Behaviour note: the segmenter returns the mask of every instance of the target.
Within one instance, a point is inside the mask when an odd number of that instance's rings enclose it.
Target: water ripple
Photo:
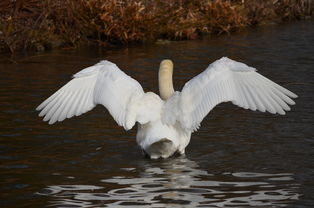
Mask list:
[[[211,174],[201,170],[196,163],[184,157],[180,157],[172,160],[162,162],[160,167],[147,166],[137,177],[115,176],[100,180],[101,185],[97,186],[81,185],[59,185],[49,186],[40,193],[42,195],[52,196],[51,205],[59,207],[63,206],[86,207],[124,207],[128,206],[133,207],[219,207],[260,206],[283,206],[299,199],[300,195],[298,192],[299,185],[295,183],[292,173],[266,173],[242,172],[215,174]],[[121,168],[126,174],[136,168]]]

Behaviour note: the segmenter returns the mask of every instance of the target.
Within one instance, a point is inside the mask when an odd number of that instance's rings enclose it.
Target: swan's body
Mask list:
[[[36,108],[41,111],[39,115],[51,124],[74,116],[78,116],[92,109],[98,104],[105,106],[118,124],[128,130],[138,123],[137,142],[142,149],[152,158],[166,158],[176,153],[184,154],[186,147],[189,143],[192,132],[196,131],[204,117],[219,103],[230,101],[234,104],[246,109],[257,110],[263,112],[278,113],[283,115],[290,110],[289,105],[295,104],[291,98],[297,98],[295,94],[257,73],[255,69],[244,64],[227,58],[221,58],[213,63],[203,72],[185,84],[181,92],[174,92],[172,82],[173,63],[168,59],[161,63],[159,74],[159,84],[160,96],[152,92],[145,93],[139,83],[124,73],[114,64],[108,61],[102,61],[75,74],[73,79]]]

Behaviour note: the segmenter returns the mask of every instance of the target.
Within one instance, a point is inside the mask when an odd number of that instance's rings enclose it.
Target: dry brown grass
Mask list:
[[[248,24],[251,25],[263,24],[271,21],[274,22],[281,22],[285,21],[298,20],[308,18],[314,16],[314,0],[255,0],[253,1],[245,1],[245,10],[247,13]]]
[[[32,49],[37,50],[42,50],[59,46],[65,43],[69,45],[76,43],[77,41],[81,39],[80,26],[76,20],[75,15],[75,11],[73,5],[73,1],[69,0],[18,0],[14,1],[4,0],[0,4],[0,32],[1,30],[0,42],[1,48],[6,48],[12,53],[21,50],[28,50]]]
[[[289,21],[314,16],[314,0],[189,0],[64,0],[1,0],[0,5],[0,51],[8,50],[12,53],[23,50],[43,50],[63,46],[76,46],[83,42],[96,42],[101,45],[116,44],[125,44],[133,42],[153,41],[157,39],[169,39],[173,40],[194,39],[204,34],[214,34],[229,33],[245,26],[263,24],[271,21],[276,22]]]
[[[157,38],[178,39],[191,39],[195,38],[202,33],[215,33],[228,32],[237,28],[245,25],[244,20],[232,6],[229,1],[194,1],[188,0],[182,1],[178,0],[162,1],[141,1],[127,0],[123,1],[111,0],[90,0],[88,1],[82,1],[84,11],[81,12],[89,17],[85,18],[86,25],[92,23],[92,30],[96,31],[99,40],[105,40],[112,42],[126,43],[135,41],[152,40]]]

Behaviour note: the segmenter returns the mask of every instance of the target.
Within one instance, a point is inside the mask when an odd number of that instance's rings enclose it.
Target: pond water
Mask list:
[[[314,109],[314,22],[310,21],[276,26],[269,26],[237,33],[233,35],[193,41],[171,42],[162,42],[119,49],[105,49],[91,48],[76,50],[66,50],[21,56],[15,59],[16,64],[6,56],[0,57],[0,207],[7,207],[314,207]],[[198,132],[194,133],[184,156],[161,160],[151,160],[143,157],[135,142],[136,129],[126,132],[116,124],[105,109],[99,105],[92,111],[80,116],[52,125],[42,122],[34,109],[47,97],[67,82],[74,73],[103,59],[111,60],[127,73],[139,81],[145,90],[157,92],[157,72],[160,61],[165,58],[173,59],[175,66],[174,83],[177,90],[181,89],[185,82],[205,69],[208,64],[224,55],[255,67],[264,75],[299,95],[291,111],[284,116],[274,115],[244,110],[227,103],[219,105],[207,116]]]

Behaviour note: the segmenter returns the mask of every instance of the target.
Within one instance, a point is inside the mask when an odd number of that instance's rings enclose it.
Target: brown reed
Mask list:
[[[271,22],[279,22],[297,20],[314,16],[314,0],[170,0],[166,1],[162,0],[18,0],[14,1],[8,0],[1,0],[0,5],[0,51],[9,51],[13,53],[24,50],[43,50],[61,47],[74,47],[87,42],[96,42],[101,45],[124,44],[135,42],[154,41],[158,39],[168,39],[172,40],[193,39],[205,34],[214,34],[229,33],[246,26],[264,24]]]

